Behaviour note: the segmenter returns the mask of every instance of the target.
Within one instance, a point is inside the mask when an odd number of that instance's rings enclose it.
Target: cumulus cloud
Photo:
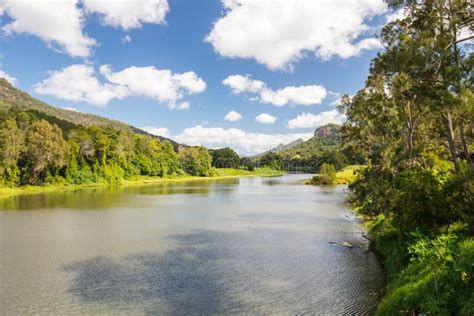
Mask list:
[[[253,80],[250,75],[231,75],[222,81],[223,84],[231,88],[233,93],[237,94],[246,92],[251,93],[258,93],[265,89],[266,85],[264,82],[257,80]]]
[[[48,78],[34,86],[34,91],[39,94],[53,96],[63,100],[78,102],[82,101],[96,106],[105,106],[113,99],[121,99],[131,96],[140,96],[149,98],[157,101],[172,109],[186,109],[190,107],[189,101],[181,101],[185,96],[203,92],[206,87],[206,83],[193,72],[175,73],[167,69],[158,69],[154,67],[137,67],[133,66],[114,73],[108,65],[101,65],[100,74],[106,79],[100,81],[93,67],[89,65],[76,64],[56,71],[51,72]]]
[[[185,94],[189,95],[203,92],[206,88],[206,83],[193,72],[175,73],[167,69],[158,69],[152,66],[146,67],[137,67],[133,66],[118,72],[113,72],[107,64],[100,67],[100,73],[110,82],[116,85],[127,87],[129,95],[144,96],[166,104],[170,108],[184,109],[189,108],[189,102],[176,103],[181,100]]]
[[[288,125],[287,125],[289,129],[306,128],[316,128],[323,125],[330,123],[343,124],[346,118],[345,115],[340,113],[336,110],[329,111],[323,112],[316,115],[311,113],[303,113],[299,115],[295,118],[288,121]]]
[[[10,75],[4,71],[0,69],[0,78],[3,78],[7,80],[11,85],[15,85],[17,81],[18,80],[14,77]]]
[[[312,137],[314,133],[301,133],[279,134],[268,134],[248,132],[240,129],[233,128],[227,129],[219,127],[204,127],[199,125],[185,129],[178,135],[171,137],[178,142],[191,145],[202,145],[211,148],[216,148],[228,146],[237,150],[240,154],[249,155],[260,153],[273,148],[283,143],[286,144],[300,138],[306,140]]]
[[[165,137],[169,137],[170,135],[170,133],[168,129],[163,127],[158,127],[148,126],[144,126],[146,127],[141,127],[141,129],[153,135]]]
[[[57,71],[52,71],[46,79],[41,82],[34,85],[33,90],[40,95],[46,95],[53,96],[59,99],[74,102],[84,102],[98,106],[106,106],[113,98],[122,99],[128,95],[128,91],[126,87],[107,83],[101,83],[96,76],[93,66],[79,64],[75,64]]]
[[[0,16],[5,13],[13,20],[8,24],[2,26],[2,31],[8,35],[17,34],[29,34],[40,38],[51,46],[54,46],[74,57],[89,57],[91,48],[95,44],[95,40],[90,38],[83,32],[84,18],[83,12],[77,5],[77,0],[47,1],[33,1],[4,0],[0,2]]]
[[[225,117],[225,120],[232,122],[234,122],[238,121],[242,119],[242,115],[239,113],[235,111],[229,111]]]
[[[371,29],[367,22],[372,17],[384,14],[388,8],[383,0],[343,0],[321,1],[293,0],[262,1],[246,0],[222,0],[224,8],[224,14],[214,24],[210,33],[205,37],[205,41],[213,45],[215,51],[222,56],[233,58],[255,59],[258,63],[266,65],[271,70],[283,69],[287,68],[305,56],[307,52],[313,53],[317,59],[326,60],[334,57],[347,58],[358,55],[364,50],[382,47],[379,43],[366,35]],[[367,38],[361,39],[362,35]]]
[[[250,75],[232,75],[224,79],[222,83],[230,88],[234,94],[246,93],[257,94],[258,100],[262,103],[266,103],[278,106],[283,106],[288,104],[303,105],[311,105],[320,104],[325,99],[327,92],[325,88],[319,85],[291,86],[275,90],[269,88],[265,82],[252,79]]]
[[[164,24],[166,15],[170,9],[167,0],[141,0],[127,1],[105,0],[38,0],[34,1],[2,0],[0,4],[0,16],[7,15],[13,20],[0,28],[6,35],[21,34],[27,34],[35,36],[43,40],[50,46],[58,50],[63,51],[72,56],[85,58],[91,56],[91,48],[96,44],[95,40],[87,36],[84,32],[84,26],[87,13],[94,13],[99,15],[103,24],[128,30],[141,27],[144,23]],[[125,35],[124,40],[129,43],[130,37]]]
[[[260,123],[263,124],[272,124],[276,122],[277,118],[269,114],[263,113],[261,113],[261,114],[255,117],[255,121]]]
[[[84,9],[89,13],[96,13],[100,15],[102,23],[113,27],[119,27],[125,30],[142,27],[141,26],[146,23],[161,24],[165,23],[165,17],[169,10],[169,5],[167,0],[140,0],[128,1],[106,0],[83,0]]]

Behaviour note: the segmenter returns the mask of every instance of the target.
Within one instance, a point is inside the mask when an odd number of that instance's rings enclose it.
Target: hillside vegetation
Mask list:
[[[148,135],[162,140],[166,140],[166,138],[161,137],[148,134],[147,132],[119,121],[106,118],[95,115],[54,107],[46,103],[34,98],[25,92],[13,87],[5,78],[0,78],[0,110],[6,111],[10,109],[14,109],[24,111],[34,111],[36,116],[48,116],[50,121],[54,118],[64,122],[63,124],[72,123],[74,125],[90,126],[94,125],[99,126],[111,126],[117,130],[123,130],[140,134]],[[167,139],[169,141],[175,146],[178,145],[171,140]]]
[[[279,171],[265,166],[256,169],[254,165],[244,165],[242,160],[236,152],[229,148],[211,150],[198,146],[182,146],[165,139],[153,136],[123,123],[92,115],[54,108],[13,87],[2,78],[0,84],[0,186],[3,192],[12,193],[12,188],[18,187],[27,188],[26,193],[39,191],[28,186],[54,186],[106,184],[129,182],[138,180],[151,181],[153,177],[166,178],[229,176],[278,175]]]
[[[363,160],[359,154],[355,153],[349,143],[343,143],[341,131],[342,126],[335,124],[328,124],[318,127],[315,131],[313,137],[306,141],[298,140],[289,144],[279,146],[283,150],[273,150],[253,157],[252,160],[258,165],[278,165],[281,169],[293,172],[318,173],[321,167],[325,163],[331,164],[338,172],[348,165],[356,165],[361,164]]]

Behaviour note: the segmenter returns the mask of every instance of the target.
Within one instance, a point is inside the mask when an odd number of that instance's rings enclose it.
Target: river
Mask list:
[[[0,199],[0,314],[7,314],[223,314],[240,313],[263,314],[371,314],[379,300],[384,283],[384,273],[376,254],[367,251],[366,241],[361,236],[362,226],[345,204],[345,186],[327,187],[306,186],[301,181],[309,175],[288,175],[275,178],[247,178],[88,189]],[[354,249],[330,243],[350,242]]]

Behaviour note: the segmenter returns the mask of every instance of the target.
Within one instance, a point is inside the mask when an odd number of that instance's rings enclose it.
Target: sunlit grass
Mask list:
[[[351,183],[356,180],[358,170],[365,168],[365,165],[349,165],[344,168],[336,173],[336,178],[337,184],[347,184]]]
[[[114,185],[135,185],[168,182],[166,183],[206,180],[212,180],[235,177],[269,176],[277,176],[282,175],[282,172],[277,170],[264,167],[266,168],[257,168],[253,171],[247,171],[249,170],[228,168],[216,169],[216,175],[212,177],[184,176],[179,176],[170,178],[166,178],[142,176],[134,176],[130,178],[122,180]],[[73,190],[82,188],[107,186],[112,184],[105,182],[96,182],[98,183],[82,184],[53,184],[38,186],[25,186],[9,188],[11,187],[0,187],[0,198],[18,195],[33,194],[69,190]]]
[[[349,184],[355,181],[357,177],[357,171],[366,167],[365,165],[349,165],[344,168],[336,173],[336,180],[334,184]],[[307,184],[314,184],[311,178],[304,181]]]
[[[218,177],[239,176],[277,176],[282,175],[282,172],[271,168],[265,167],[261,168],[256,168],[252,171],[250,171],[242,169],[226,168],[222,168],[216,169],[216,172]]]

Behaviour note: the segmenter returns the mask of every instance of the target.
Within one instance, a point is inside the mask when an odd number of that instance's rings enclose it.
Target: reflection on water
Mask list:
[[[344,206],[344,187],[320,188],[300,185],[303,175],[290,175],[279,178],[258,178],[107,188],[18,197],[2,202],[1,208],[20,211],[0,212],[0,291],[0,312],[9,314],[160,313],[185,314],[270,313],[288,313],[371,314],[377,302],[384,280],[383,273],[375,255],[362,247],[352,249],[331,245],[328,241],[346,241],[363,246],[359,225]]]
[[[29,195],[22,195],[5,198],[0,198],[0,210],[29,210],[55,208],[84,209],[90,209],[105,208],[120,205],[127,202],[127,195],[133,194],[146,195],[197,194],[206,195],[217,185],[209,180],[204,186],[202,181],[196,181],[182,182],[178,185],[171,182],[165,182],[158,184],[135,185],[125,186],[95,187],[46,193],[41,193]],[[226,185],[231,186],[239,183],[239,179],[224,179],[219,181],[220,192],[224,192]]]

